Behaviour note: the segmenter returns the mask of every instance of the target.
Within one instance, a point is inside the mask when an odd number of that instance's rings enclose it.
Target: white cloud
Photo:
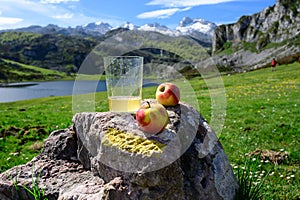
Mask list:
[[[1,0],[3,4],[4,10],[2,10],[2,13],[3,15],[8,13],[10,15],[22,15],[24,12],[24,15],[34,13],[46,13],[53,8],[48,7],[45,5],[41,4],[41,3],[29,0]]]
[[[5,17],[0,17],[0,26],[6,25],[10,25],[18,23],[24,20],[20,18]]]
[[[69,19],[73,18],[74,14],[70,13],[64,13],[66,14],[52,16],[53,18],[58,19]]]
[[[175,13],[180,12],[186,11],[192,8],[193,7],[203,5],[215,4],[233,1],[237,1],[235,0],[187,0],[151,0],[150,2],[145,5],[157,6],[161,6],[166,8],[167,9],[158,10],[147,12],[142,13],[137,16],[139,18],[144,18],[142,19],[149,18],[168,18],[175,14]]]
[[[15,28],[23,27],[31,25],[46,25],[50,23],[59,25],[64,26],[72,26],[75,24],[79,23],[83,20],[81,16],[79,16],[80,13],[73,14],[73,9],[67,8],[69,7],[65,5],[53,4],[47,4],[41,3],[41,0],[1,0],[1,7],[0,9],[1,13],[0,17],[6,17],[1,19],[0,29]],[[86,23],[86,19],[84,19],[84,23]],[[6,25],[2,25],[5,23]]]
[[[202,5],[214,4],[226,2],[235,1],[233,0],[197,0],[153,0],[146,4],[147,5],[158,5],[166,7],[190,7]]]
[[[81,0],[41,0],[40,2],[44,4],[57,4],[61,3],[74,2],[78,2]]]
[[[170,8],[168,9],[158,10],[147,12],[142,13],[137,16],[137,18],[145,19],[148,18],[159,18],[161,19],[168,18],[178,12],[186,11],[190,9],[190,7],[188,7],[186,8],[181,9],[177,8]]]

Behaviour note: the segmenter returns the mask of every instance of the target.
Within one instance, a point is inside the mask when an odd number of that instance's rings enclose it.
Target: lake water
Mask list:
[[[45,97],[54,96],[66,96],[74,94],[82,94],[94,92],[106,91],[106,86],[105,81],[77,81],[74,88],[74,81],[50,81],[48,82],[37,82],[37,85],[28,86],[24,87],[0,87],[0,103],[7,102],[11,102],[28,99]],[[142,87],[152,86],[158,84],[146,80]]]
[[[105,81],[76,81],[75,88],[74,87],[74,81],[50,81],[46,82],[37,82],[37,85],[33,85],[24,87],[0,87],[0,103],[17,101],[29,99],[45,97],[54,96],[66,96],[74,94],[86,94],[86,93],[106,91],[106,86]],[[146,80],[142,87],[152,86],[158,84]]]
[[[50,81],[48,82],[39,82],[35,85],[23,87],[0,87],[0,102],[10,102],[29,99],[53,96],[63,96],[72,95],[73,91],[74,81]],[[105,81],[80,81],[80,83],[76,84],[78,88],[76,88],[76,94],[82,94],[86,93],[95,92],[95,85],[97,86],[96,91],[106,91]]]

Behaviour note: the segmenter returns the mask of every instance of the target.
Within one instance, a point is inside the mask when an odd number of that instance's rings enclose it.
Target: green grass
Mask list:
[[[27,194],[31,196],[31,198],[34,198],[34,200],[48,200],[47,196],[46,198],[45,195],[45,190],[39,187],[38,183],[40,178],[40,174],[35,174],[34,169],[34,165],[32,168],[32,182],[31,186],[21,185],[20,185],[16,176],[15,179],[12,179],[13,184],[15,189],[16,190],[18,195],[18,199],[21,199],[22,197],[20,194],[20,192],[21,188],[25,190],[27,193]]]
[[[25,64],[10,60],[6,59],[1,59],[0,57],[0,83],[5,82],[14,82],[35,81],[41,81],[61,79],[67,80],[68,79],[74,79],[73,77],[69,76],[65,73],[54,70],[46,69],[30,65]]]
[[[54,70],[46,69],[30,65],[25,64],[10,60],[4,59],[2,60],[6,62],[6,63],[10,63],[13,64],[18,65],[23,68],[27,69],[31,69],[39,72],[45,75],[52,75],[65,76],[65,73]]]
[[[300,159],[299,155],[300,149],[299,141],[300,123],[300,66],[297,62],[292,64],[278,66],[273,73],[270,68],[222,77],[225,86],[226,96],[226,117],[222,132],[217,134],[234,169],[244,166],[245,160],[249,159],[259,163],[255,172],[249,174],[256,178],[255,185],[264,179],[261,189],[263,199],[295,199],[300,198],[299,187]],[[72,109],[72,97],[51,97],[47,98],[0,104],[0,173],[13,166],[27,162],[41,151],[41,141],[46,138],[51,131],[64,128],[70,127],[73,114]],[[213,102],[210,95],[213,89],[209,90],[205,82],[199,78],[193,78],[189,82],[195,91],[201,114],[210,122]],[[270,160],[255,156],[249,158],[248,154],[258,149],[281,153],[285,152],[289,155],[277,164],[273,164]],[[108,111],[107,97],[106,93],[96,93],[96,111]],[[156,87],[143,88],[143,98],[154,98]],[[184,100],[188,102],[192,100],[193,95],[184,93]],[[178,86],[183,87],[182,81],[178,81]],[[214,81],[213,78],[207,81]]]
[[[240,165],[244,162],[245,154],[260,149],[266,149],[281,152],[285,151],[289,153],[289,157],[280,164],[276,165],[272,164],[266,160],[259,159],[261,163],[260,167],[260,171],[270,172],[262,188],[264,192],[265,199],[296,199],[300,197],[299,189],[300,185],[299,178],[299,169],[300,159],[299,155],[300,149],[299,141],[300,123],[300,116],[299,112],[300,104],[300,66],[297,62],[293,64],[279,66],[275,72],[271,72],[269,68],[223,78],[226,87],[227,105],[227,113],[226,120],[222,134],[219,135],[220,140],[224,147],[232,164]]]

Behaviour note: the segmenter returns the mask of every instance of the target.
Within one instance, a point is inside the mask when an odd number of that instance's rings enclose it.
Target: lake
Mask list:
[[[36,82],[36,85],[33,85],[32,82],[28,83],[21,83],[23,84],[27,84],[30,86],[20,87],[0,87],[0,103],[7,102],[12,102],[21,100],[25,100],[35,98],[47,97],[52,96],[66,96],[74,94],[82,94],[94,92],[106,91],[106,84],[104,80],[96,81],[76,81],[76,88],[73,90],[75,80],[70,80],[68,81],[56,81],[40,82]],[[144,87],[158,85],[157,83],[153,83],[149,80],[145,80],[143,86]]]
[[[20,83],[29,86],[21,87],[0,87],[0,103],[17,101],[30,99],[37,98],[55,96],[66,96],[74,94],[84,94],[94,92],[99,92],[106,91],[106,85],[104,80],[100,80],[98,81],[76,81],[76,88],[74,88],[74,81],[55,81],[39,82],[31,83],[33,82],[24,83]],[[149,80],[145,80],[142,87],[154,86],[159,84]]]
[[[36,85],[32,85],[23,87],[0,87],[0,102],[11,102],[28,99],[45,97],[54,96],[65,96],[73,94],[73,86],[75,81],[49,81],[47,82],[36,82]],[[76,94],[82,94],[86,93],[95,92],[95,86],[97,83],[97,87],[96,91],[106,91],[106,86],[105,81],[80,81],[80,84],[76,84],[81,87],[76,88]]]

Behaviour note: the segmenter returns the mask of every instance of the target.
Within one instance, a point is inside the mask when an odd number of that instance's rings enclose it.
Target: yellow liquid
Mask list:
[[[109,97],[109,107],[110,111],[115,112],[130,112],[134,113],[140,108],[141,102],[141,98],[139,97],[134,97],[120,96],[116,96],[114,97]]]

